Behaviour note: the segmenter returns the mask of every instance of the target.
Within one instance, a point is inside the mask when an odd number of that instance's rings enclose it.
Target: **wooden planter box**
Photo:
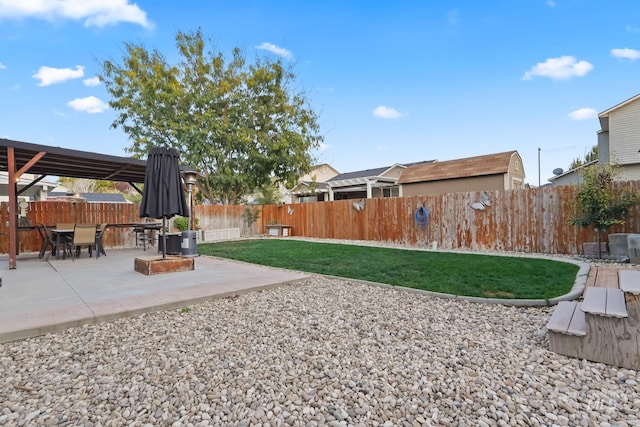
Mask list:
[[[266,231],[267,236],[282,237],[287,237],[292,235],[292,225],[275,224],[265,225]]]
[[[134,271],[147,275],[194,270],[195,262],[193,258],[188,258],[173,256],[167,256],[167,258],[162,258],[162,256],[154,256],[150,257],[136,257],[134,263]]]

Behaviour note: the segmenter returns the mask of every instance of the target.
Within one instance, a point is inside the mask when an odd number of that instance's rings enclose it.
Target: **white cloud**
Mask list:
[[[77,98],[69,102],[66,104],[75,110],[79,111],[83,111],[91,114],[96,113],[101,113],[109,108],[107,104],[98,98],[93,96],[91,96],[84,98]]]
[[[84,66],[77,65],[75,69],[65,68],[54,68],[45,66],[41,66],[37,73],[31,77],[41,80],[38,86],[47,86],[53,84],[60,83],[69,80],[83,77],[84,73]]]
[[[384,106],[379,106],[373,110],[373,114],[374,116],[386,119],[397,119],[403,116],[403,114],[392,108],[391,108]]]
[[[537,76],[544,77],[548,77],[555,80],[560,80],[569,79],[573,77],[582,77],[589,73],[593,68],[592,64],[586,61],[577,61],[575,57],[571,56],[562,56],[557,58],[549,58],[544,62],[538,63],[525,73],[522,79],[525,80],[530,80]]]
[[[6,69],[6,67],[1,61],[0,64],[0,69]]]
[[[63,19],[78,20],[84,20],[84,27],[92,26],[101,27],[108,25],[114,25],[120,22],[127,22],[140,25],[145,28],[152,28],[152,24],[148,19],[145,12],[134,3],[130,5],[129,0],[27,0],[20,1],[11,0],[0,0],[0,18],[32,18],[45,19],[50,21]]]
[[[546,3],[547,6],[551,7],[555,7],[556,5],[555,1],[553,0],[547,0]]]
[[[574,111],[568,114],[568,115],[571,119],[578,120],[584,120],[597,118],[597,111],[591,108],[581,108],[579,109]]]
[[[612,56],[616,57],[617,58],[624,58],[632,60],[640,59],[640,50],[633,49],[627,48],[624,48],[620,49],[612,49],[611,52]]]
[[[270,43],[264,42],[259,45],[256,45],[255,48],[261,50],[266,50],[284,58],[290,59],[294,58],[291,52],[283,48],[282,48]]]
[[[83,81],[84,85],[87,86],[96,86],[100,84],[100,81],[99,77],[96,76],[96,77],[85,79]]]
[[[640,28],[638,27],[634,27],[630,25],[626,25],[625,28],[628,32],[640,32]]]

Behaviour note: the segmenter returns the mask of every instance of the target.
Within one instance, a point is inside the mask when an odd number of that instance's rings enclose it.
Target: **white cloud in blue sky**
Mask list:
[[[612,56],[613,56],[617,58],[621,58],[633,60],[640,59],[640,50],[633,49],[627,48],[623,48],[619,49],[612,49],[611,52]]]
[[[551,176],[553,168],[566,167],[588,146],[596,144],[600,125],[593,110],[604,111],[640,92],[634,85],[640,60],[640,0],[616,0],[616,7],[603,7],[601,2],[550,0],[487,2],[373,2],[362,0],[343,2],[297,2],[295,7],[274,7],[271,3],[252,0],[219,1],[203,0],[0,0],[0,98],[12,100],[0,105],[2,132],[18,140],[117,155],[127,155],[131,141],[121,128],[111,128],[114,112],[108,105],[112,99],[106,87],[93,77],[100,74],[100,61],[122,57],[124,43],[140,44],[175,61],[175,32],[201,29],[204,36],[215,41],[213,48],[226,56],[234,47],[249,48],[249,54],[267,55],[295,62],[296,86],[304,91],[318,116],[324,141],[314,153],[319,161],[345,172],[429,159],[445,160],[515,150],[522,156],[527,182],[538,182],[537,170],[543,178]],[[540,123],[544,123],[545,132],[559,137],[539,140]],[[389,148],[383,157],[375,151],[378,146]],[[538,147],[543,150],[539,165]]]
[[[86,112],[91,114],[103,112],[109,108],[108,104],[98,98],[94,96],[88,96],[90,97],[72,99],[74,100],[68,102],[67,105],[77,111]]]
[[[84,75],[84,66],[77,65],[75,69],[67,68],[56,68],[45,66],[41,66],[36,74],[35,73],[32,77],[39,80],[38,86],[48,86],[54,84],[61,83],[71,79],[82,78]]]
[[[84,20],[84,27],[104,27],[108,25],[115,25],[121,22],[126,22],[136,24],[146,28],[152,28],[152,24],[148,19],[146,13],[135,4],[125,0],[48,0],[32,1],[0,0],[0,17],[9,18],[36,18],[50,21],[67,20]]]
[[[547,77],[556,80],[563,80],[570,79],[574,77],[582,77],[589,73],[594,68],[592,64],[584,60],[578,61],[574,56],[562,56],[555,58],[549,58],[544,62],[538,63],[525,73],[522,79],[525,80],[531,80],[535,77]]]
[[[85,79],[83,80],[83,84],[86,86],[91,86],[89,87],[101,85],[100,84],[100,80],[99,77],[96,76],[91,78]]]
[[[255,46],[256,49],[261,50],[266,50],[286,59],[292,59],[293,57],[292,53],[286,49],[267,42],[264,42]]]
[[[573,111],[567,115],[572,119],[577,120],[584,120],[593,119],[597,118],[598,114],[597,111],[591,108],[580,108],[580,109]]]
[[[373,115],[380,118],[389,119],[397,119],[403,116],[403,114],[392,108],[384,106],[377,106],[373,111]]]

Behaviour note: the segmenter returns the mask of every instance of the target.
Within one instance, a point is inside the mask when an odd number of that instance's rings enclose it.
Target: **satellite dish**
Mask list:
[[[553,174],[556,176],[563,174],[564,172],[562,168],[557,168],[553,170]]]

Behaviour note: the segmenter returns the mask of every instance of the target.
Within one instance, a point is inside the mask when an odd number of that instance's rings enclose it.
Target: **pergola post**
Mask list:
[[[8,189],[9,205],[9,269],[16,269],[17,249],[17,183],[15,163],[14,147],[7,147],[7,155],[8,181],[7,185]]]

